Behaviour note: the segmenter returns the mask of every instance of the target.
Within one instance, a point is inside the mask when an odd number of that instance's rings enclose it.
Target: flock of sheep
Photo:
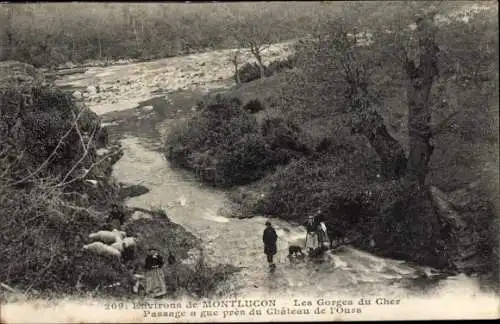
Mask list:
[[[83,249],[92,253],[99,255],[118,258],[119,260],[122,256],[122,254],[128,250],[135,248],[136,244],[136,238],[132,237],[127,237],[125,232],[114,229],[111,231],[106,231],[102,230],[94,233],[89,234],[89,238],[94,242],[83,246]]]

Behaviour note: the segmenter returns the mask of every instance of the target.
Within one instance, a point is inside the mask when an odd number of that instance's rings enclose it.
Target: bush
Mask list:
[[[9,152],[8,160],[11,164],[11,172],[13,179],[20,180],[35,172],[38,177],[49,176],[63,176],[68,175],[68,180],[73,178],[82,169],[88,169],[96,160],[96,148],[103,145],[99,142],[105,141],[98,116],[86,107],[76,105],[68,94],[50,84],[45,84],[32,79],[20,84],[4,78],[0,82],[0,135],[3,139],[0,150],[5,150]],[[78,169],[72,171],[74,164],[78,164]],[[16,157],[16,153],[24,153]],[[40,170],[36,170],[39,166],[43,166]]]
[[[270,72],[270,74],[275,74],[288,69],[292,69],[294,68],[296,64],[296,60],[295,56],[292,55],[282,60],[277,60],[270,62],[267,68]]]
[[[281,217],[289,220],[300,221],[309,214],[316,211],[319,206],[324,210],[330,210],[333,220],[342,221],[343,218],[354,216],[345,209],[345,204],[358,204],[357,200],[359,195],[371,181],[376,180],[379,172],[380,163],[372,150],[363,150],[346,143],[345,147],[339,146],[333,149],[331,153],[317,153],[294,161],[265,180],[266,184],[271,184],[270,191],[260,207],[260,212]],[[333,228],[340,228],[338,223]]]
[[[276,60],[269,63],[269,65],[265,66],[264,74],[267,77],[280,72],[287,69],[293,69],[296,63],[296,59],[294,56],[290,56],[282,60]],[[247,83],[256,80],[260,78],[260,69],[258,64],[255,62],[253,63],[247,63],[241,66],[238,70],[239,75],[241,83]],[[237,83],[237,78],[235,73],[234,78]]]
[[[263,133],[255,118],[243,109],[239,100],[216,96],[201,104],[198,114],[181,127],[170,132],[167,138],[167,159],[174,164],[194,171],[202,180],[217,186],[229,186],[248,183],[260,178],[277,165],[287,163],[291,157],[301,153],[301,148],[294,133],[285,127]],[[277,126],[281,122],[274,121]]]
[[[251,114],[254,113],[264,110],[265,108],[261,102],[257,99],[252,99],[245,104],[243,105],[243,109]]]
[[[238,70],[239,75],[241,83],[246,83],[259,79],[261,75],[260,74],[260,70],[259,65],[255,62],[253,63],[247,63],[241,66]],[[266,68],[265,73],[265,75],[270,74]],[[237,83],[237,79],[235,74],[234,78]]]
[[[41,181],[35,184],[30,190],[16,189],[6,186],[6,182],[0,183],[0,198],[2,202],[2,210],[0,217],[3,225],[0,240],[0,248],[2,252],[2,265],[0,273],[0,281],[26,289],[35,289],[41,291],[56,291],[65,292],[74,291],[80,274],[87,274],[84,279],[104,283],[100,278],[93,278],[88,269],[101,269],[114,268],[113,263],[97,262],[82,254],[82,247],[87,234],[103,225],[104,215],[89,206],[82,206],[73,201],[69,201],[61,190],[50,189]]]
[[[120,264],[82,254],[82,249],[86,236],[103,225],[106,211],[110,204],[117,201],[119,187],[106,177],[98,186],[94,187],[84,181],[89,176],[104,176],[115,161],[113,157],[94,168],[86,175],[80,171],[90,168],[98,160],[95,152],[99,139],[100,122],[97,116],[89,110],[78,106],[60,90],[45,82],[35,68],[15,61],[2,64],[12,66],[12,72],[1,75],[0,86],[0,176],[0,200],[1,204],[0,221],[3,225],[0,234],[0,248],[2,255],[0,281],[28,290],[67,292],[76,292],[78,284],[91,283],[103,284],[124,277]],[[84,139],[85,133],[94,135]],[[85,153],[83,141],[87,149]]]

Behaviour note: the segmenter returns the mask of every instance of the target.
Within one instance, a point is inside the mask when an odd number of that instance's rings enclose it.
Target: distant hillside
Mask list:
[[[320,2],[304,3],[296,2],[284,3],[261,3],[195,3],[191,4],[173,3],[156,4],[76,3],[0,4],[0,39],[3,46],[0,50],[0,60],[16,59],[40,67],[57,66],[63,64],[81,64],[95,60],[144,59],[160,58],[216,49],[236,47],[240,36],[253,34],[269,43],[277,42],[306,35],[318,27],[318,23],[336,13],[342,4]]]

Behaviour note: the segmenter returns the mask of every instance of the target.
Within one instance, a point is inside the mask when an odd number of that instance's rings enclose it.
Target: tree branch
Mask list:
[[[117,153],[112,153],[114,154],[110,154],[106,155],[100,159],[96,162],[92,164],[84,175],[76,177],[66,182],[62,182],[56,185],[49,189],[55,190],[54,189],[62,187],[77,181],[81,180],[94,168],[99,165],[106,160],[114,155],[119,154]]]
[[[460,112],[457,112],[459,111],[452,113],[445,118],[439,123],[434,127],[431,128],[431,137],[436,137],[434,136],[438,135],[443,132],[448,125],[449,121]]]
[[[16,185],[20,184],[31,178],[40,172],[44,167],[48,165],[49,162],[56,153],[66,138],[71,132],[76,125],[84,110],[85,109],[81,109],[76,118],[74,122],[68,130],[61,138],[56,146],[47,159],[33,172],[24,178],[18,181],[11,183],[8,184],[9,186]]]
[[[88,144],[85,144],[83,137],[79,128],[77,124],[76,126],[76,130],[80,140],[82,147],[84,151],[81,157],[73,166],[70,170],[64,177],[62,181],[64,183],[75,169],[80,165],[83,160],[87,157],[90,146],[92,143],[93,138],[96,132],[97,127],[95,125],[92,131],[91,135],[88,141]]]

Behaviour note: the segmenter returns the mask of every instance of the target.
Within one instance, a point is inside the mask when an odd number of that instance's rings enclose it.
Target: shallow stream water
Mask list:
[[[476,279],[461,275],[441,280],[431,278],[421,279],[422,272],[431,273],[431,269],[409,264],[405,262],[378,257],[351,247],[345,247],[335,252],[327,263],[300,262],[291,264],[287,257],[289,244],[302,243],[305,238],[304,228],[279,220],[272,220],[278,234],[277,271],[269,274],[262,244],[262,233],[265,221],[264,217],[242,219],[226,218],[218,213],[228,202],[224,192],[199,184],[190,173],[171,168],[161,152],[163,135],[178,121],[189,116],[196,101],[211,90],[227,88],[231,83],[230,77],[232,72],[229,62],[231,50],[164,59],[156,61],[117,66],[93,68],[82,74],[64,77],[58,81],[59,85],[83,89],[86,103],[109,124],[113,136],[121,141],[125,153],[115,166],[114,175],[119,181],[131,184],[140,183],[150,189],[150,193],[127,200],[128,206],[145,208],[158,207],[164,208],[171,220],[181,225],[202,239],[208,262],[214,263],[226,263],[242,268],[240,272],[232,277],[225,288],[228,294],[241,296],[274,294],[285,295],[310,295],[327,296],[333,294],[399,296],[437,294],[447,292],[474,295],[480,291]],[[277,45],[270,49],[275,57],[283,57],[288,54],[286,45]]]

